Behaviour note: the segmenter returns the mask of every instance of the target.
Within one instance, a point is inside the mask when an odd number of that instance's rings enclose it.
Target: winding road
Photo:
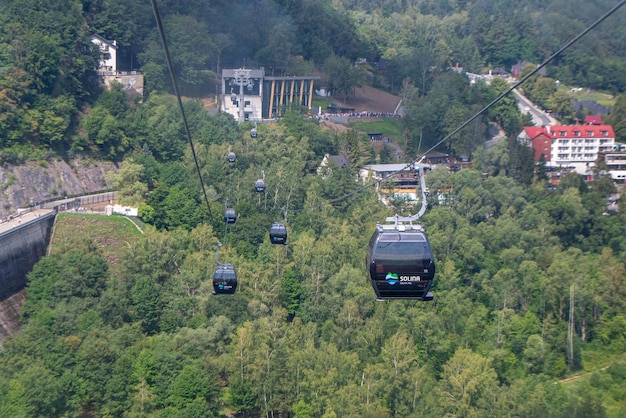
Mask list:
[[[515,95],[520,109],[522,113],[530,113],[535,124],[535,126],[551,126],[558,125],[558,121],[554,118],[544,112],[535,105],[527,98],[523,95],[516,89],[512,90]]]

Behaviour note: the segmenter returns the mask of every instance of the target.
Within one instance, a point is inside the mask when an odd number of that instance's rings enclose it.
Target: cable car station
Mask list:
[[[317,76],[285,76],[277,77],[265,75],[264,69],[222,69],[222,80],[221,111],[231,114],[239,122],[247,121],[258,122],[269,119],[274,119],[283,115],[286,109],[306,107],[311,110],[314,90],[314,82],[321,78]]]

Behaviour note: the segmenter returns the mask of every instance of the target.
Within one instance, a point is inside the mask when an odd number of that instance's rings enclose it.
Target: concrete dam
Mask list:
[[[15,316],[19,311],[14,305],[23,301],[23,291],[27,283],[27,275],[38,261],[45,255],[50,240],[57,211],[53,209],[39,209],[21,215],[1,224],[0,225],[0,345],[3,336],[10,334],[13,328],[12,324],[17,322]]]

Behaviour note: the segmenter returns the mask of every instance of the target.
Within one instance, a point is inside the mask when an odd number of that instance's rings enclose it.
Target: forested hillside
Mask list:
[[[301,75],[319,71],[330,90],[339,95],[349,95],[355,84],[367,83],[402,95],[410,117],[405,120],[408,141],[423,135],[426,142],[434,143],[446,132],[445,123],[455,122],[474,109],[458,96],[452,102],[430,94],[440,76],[456,65],[467,71],[479,73],[501,67],[510,72],[512,65],[524,61],[539,64],[612,7],[613,1],[558,0],[454,1],[425,0],[403,1],[236,0],[232,1],[158,1],[176,75],[184,93],[193,96],[215,94],[209,83],[226,67],[264,68],[269,75]],[[145,76],[145,92],[148,97],[172,90],[150,2],[132,0],[121,2],[110,0],[0,0],[0,162],[19,163],[27,159],[40,159],[56,155],[71,157],[85,152],[109,159],[122,159],[126,152],[142,147],[147,123],[136,103],[127,104],[108,99],[108,106],[97,102],[101,94],[94,69],[98,67],[99,52],[89,36],[96,33],[118,44],[118,67],[123,70],[141,70]],[[626,90],[626,61],[623,54],[626,10],[620,10],[546,67],[549,80],[618,94]],[[502,124],[511,136],[520,125],[519,116],[507,115]],[[356,68],[351,64],[358,61],[366,64]],[[565,116],[576,116],[564,109]]]
[[[122,202],[139,206],[143,235],[126,220],[67,215],[58,226],[50,253],[30,273],[21,331],[5,341],[0,357],[0,417],[60,416],[137,417],[386,417],[390,416],[621,417],[626,407],[626,212],[607,212],[606,197],[616,189],[600,169],[589,185],[576,176],[564,177],[556,190],[547,189],[543,167],[534,165],[529,149],[509,139],[486,151],[482,146],[489,123],[496,123],[512,136],[525,121],[509,96],[444,145],[443,151],[472,154],[473,168],[451,173],[443,166],[427,172],[430,208],[423,219],[437,262],[433,302],[398,301],[376,302],[365,265],[365,252],[375,224],[396,213],[405,215],[416,210],[396,200],[391,208],[381,204],[373,187],[363,189],[355,182],[357,166],[378,161],[368,139],[351,129],[337,136],[294,111],[277,123],[257,125],[258,137],[250,138],[251,123],[237,124],[227,114],[209,115],[198,100],[185,99],[184,106],[195,148],[196,166],[170,86],[150,6],[145,1],[0,0],[0,163],[87,153],[120,162],[120,170],[109,177]],[[461,1],[237,1],[160,1],[178,77],[189,96],[224,66],[264,66],[268,72],[294,74],[350,64],[359,58],[388,60],[386,73],[371,72],[368,82],[404,95],[408,114],[402,119],[408,159],[438,141],[507,88],[505,81],[470,86],[464,76],[445,70],[458,62],[469,71],[543,59],[607,9],[613,2]],[[617,93],[625,90],[622,12],[548,69],[551,77]],[[88,40],[93,31],[120,43],[123,68],[140,68],[146,76],[147,95],[133,102],[120,87],[100,92],[92,72],[99,58]],[[233,264],[240,284],[235,296],[212,296],[212,275],[218,261]],[[271,223],[282,220],[288,225],[288,246],[271,245],[268,234]],[[323,155],[343,152],[349,165],[316,173]],[[229,205],[237,212],[237,223],[225,225],[223,214]],[[254,193],[255,181],[263,177],[268,187],[264,193]],[[229,151],[237,154],[234,164],[226,160]]]
[[[423,219],[438,263],[433,302],[376,302],[364,264],[365,249],[375,223],[403,208],[383,208],[370,188],[332,206],[324,203],[356,189],[351,169],[335,167],[327,178],[313,174],[322,153],[335,147],[366,150],[353,131],[334,140],[314,123],[293,113],[281,123],[259,126],[259,136],[252,140],[247,129],[210,117],[215,137],[228,125],[228,142],[198,144],[202,174],[209,187],[210,211],[203,205],[190,153],[180,162],[160,163],[146,151],[124,162],[118,174],[120,193],[132,199],[134,191],[150,188],[142,215],[156,227],[147,226],[143,237],[118,240],[119,256],[104,255],[102,247],[112,240],[72,232],[71,221],[56,234],[53,254],[39,262],[29,278],[22,330],[7,341],[0,357],[0,413],[4,416],[214,416],[236,411],[242,416],[541,416],[619,416],[624,407],[625,354],[626,237],[624,212],[605,216],[606,179],[587,186],[576,177],[566,178],[555,191],[548,191],[539,177],[528,187],[505,175],[516,162],[508,159],[506,143],[476,157],[475,168],[451,174],[443,167],[428,173],[429,188],[451,190],[447,205],[434,205]],[[236,266],[240,288],[234,296],[213,296],[211,282],[218,239],[224,243],[218,258]],[[288,246],[270,245],[267,228],[282,217],[280,208],[287,208]],[[222,218],[226,200],[238,211],[238,221],[226,228]],[[576,383],[554,383],[568,375],[595,371]],[[254,183],[264,172],[267,188],[265,195],[253,192]],[[500,174],[484,178],[481,173],[497,165]],[[238,155],[230,166],[225,157],[229,148]]]

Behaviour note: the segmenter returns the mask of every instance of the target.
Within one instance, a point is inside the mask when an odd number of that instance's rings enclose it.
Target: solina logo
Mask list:
[[[390,272],[386,275],[385,279],[389,285],[395,285],[398,281],[398,275],[394,273]]]

